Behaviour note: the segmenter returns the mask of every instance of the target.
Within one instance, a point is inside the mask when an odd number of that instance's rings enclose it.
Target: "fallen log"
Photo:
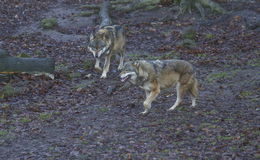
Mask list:
[[[8,54],[5,50],[0,49],[0,74],[4,74],[23,73],[31,73],[35,74],[44,73],[51,74],[54,72],[55,66],[55,62],[53,58],[23,58],[13,57]]]

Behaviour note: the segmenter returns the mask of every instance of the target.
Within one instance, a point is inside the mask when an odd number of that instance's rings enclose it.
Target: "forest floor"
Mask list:
[[[36,0],[16,1],[0,1],[0,47],[7,50],[13,57],[25,53],[32,57],[54,57],[56,62],[55,79],[53,80],[47,77],[24,74],[11,75],[8,83],[0,81],[0,91],[7,94],[0,94],[0,159],[8,160],[25,159],[49,160],[80,159],[169,159],[226,159],[247,160],[260,158],[259,146],[260,136],[260,107],[260,59],[259,44],[260,40],[259,27],[252,28],[251,21],[243,16],[248,15],[256,15],[259,19],[259,2],[254,1],[219,3],[226,9],[230,11],[227,15],[208,13],[205,20],[201,19],[197,13],[182,15],[175,19],[176,11],[164,5],[152,10],[140,10],[129,13],[111,12],[114,23],[124,25],[126,29],[127,41],[126,53],[128,59],[167,59],[176,58],[189,61],[195,66],[199,83],[200,94],[197,106],[193,108],[189,107],[191,102],[187,97],[183,104],[170,113],[166,110],[175,103],[176,95],[174,89],[163,91],[153,104],[150,114],[143,116],[139,114],[143,109],[144,91],[136,86],[125,88],[123,83],[119,79],[117,68],[118,62],[113,60],[107,79],[100,79],[101,73],[93,70],[94,57],[87,51],[88,37],[98,23],[97,16],[85,17],[78,16],[81,11],[80,6],[87,3],[98,3],[93,1],[65,0],[46,0],[42,2]],[[194,45],[182,45],[182,32],[189,26],[195,26],[196,34]],[[45,30],[40,27],[41,19],[55,17],[60,25],[52,30]]]

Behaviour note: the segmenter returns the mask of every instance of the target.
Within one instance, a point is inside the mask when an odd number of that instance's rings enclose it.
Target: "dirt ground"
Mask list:
[[[55,80],[42,76],[35,76],[27,74],[19,74],[11,75],[8,83],[0,81],[0,89],[11,88],[15,93],[11,96],[0,96],[0,159],[7,160],[30,160],[98,159],[134,159],[195,160],[199,159],[240,160],[251,160],[260,158],[259,146],[260,136],[260,123],[259,105],[260,77],[259,26],[251,28],[252,22],[243,16],[247,14],[259,16],[259,2],[253,0],[241,2],[234,1],[219,3],[226,9],[230,11],[226,16],[208,12],[205,20],[201,19],[198,13],[182,15],[175,19],[176,10],[166,6],[160,6],[152,10],[140,10],[129,13],[112,12],[111,16],[115,24],[125,25],[127,37],[127,60],[140,59],[168,59],[175,58],[187,60],[195,66],[200,85],[200,93],[198,104],[195,108],[190,107],[189,97],[185,98],[184,103],[171,113],[166,110],[175,103],[176,95],[174,89],[164,90],[153,104],[150,114],[143,116],[139,114],[143,109],[144,92],[136,86],[125,88],[123,83],[119,80],[117,68],[118,62],[114,59],[107,79],[100,79],[101,73],[93,70],[94,57],[87,51],[88,37],[98,23],[97,15],[89,17],[81,17],[77,15],[81,12],[80,6],[84,4],[98,3],[98,1],[74,0],[47,0],[43,2],[35,0],[28,0],[21,2],[17,0],[8,1],[4,0],[0,2],[0,46],[14,56],[24,53],[32,57],[54,57],[56,62]],[[182,45],[182,32],[189,26],[195,26],[196,33],[195,44],[187,47]],[[41,19],[55,17],[60,25],[52,30],[45,30],[40,27]]]

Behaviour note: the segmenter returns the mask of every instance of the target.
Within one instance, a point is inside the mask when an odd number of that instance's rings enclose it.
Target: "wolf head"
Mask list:
[[[88,46],[88,50],[92,53],[95,58],[97,58],[101,57],[104,53],[108,52],[109,48],[110,44],[111,46],[111,41],[109,31],[105,29],[99,29],[95,34],[91,34],[90,37],[90,41]]]
[[[131,62],[126,62],[123,67],[122,72],[121,70],[120,77],[122,82],[129,81],[134,84],[136,84],[136,83],[138,76],[138,72],[139,62],[137,61],[133,62],[129,61]]]

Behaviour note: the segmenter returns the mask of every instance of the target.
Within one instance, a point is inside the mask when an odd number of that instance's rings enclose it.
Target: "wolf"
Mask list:
[[[149,112],[152,103],[160,93],[161,89],[165,89],[176,85],[177,97],[176,101],[174,105],[167,110],[172,111],[181,103],[183,95],[187,92],[191,95],[192,104],[193,108],[196,104],[196,99],[198,96],[198,82],[195,76],[195,72],[192,66],[189,62],[182,60],[176,60],[172,59],[170,60],[144,60],[130,61],[125,63],[123,67],[122,71],[119,76],[120,76],[122,82],[130,81],[131,83],[139,86],[145,90],[146,98],[144,102],[143,101],[144,111],[140,113],[144,115]]]
[[[106,78],[107,76],[107,72],[109,71],[111,56],[116,53],[120,55],[120,62],[117,70],[121,70],[123,66],[124,61],[125,49],[125,44],[126,40],[124,30],[122,26],[116,25],[110,25],[108,26],[104,26],[99,28],[95,33],[90,35],[90,43],[89,41],[88,49],[93,55],[96,60],[95,65],[95,69],[102,71],[101,79],[102,78]],[[103,68],[102,70],[100,66],[100,61],[103,56],[105,60]]]

